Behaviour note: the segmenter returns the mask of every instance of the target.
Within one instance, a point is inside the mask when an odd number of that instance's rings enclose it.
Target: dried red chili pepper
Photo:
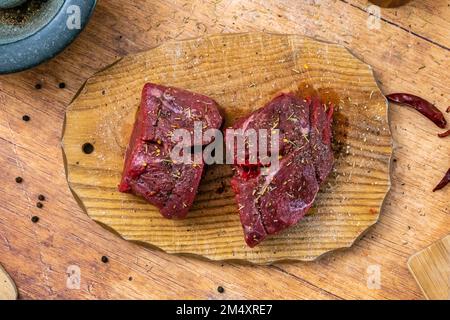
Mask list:
[[[433,190],[433,192],[434,192],[443,188],[448,184],[450,183],[450,167],[449,169],[443,178]]]
[[[450,130],[448,130],[442,133],[440,133],[439,132],[438,137],[443,138],[449,136],[450,136]]]
[[[446,125],[446,121],[442,112],[438,109],[431,103],[424,99],[414,95],[406,93],[396,93],[385,96],[388,100],[396,103],[406,105],[417,110],[429,119],[434,122],[437,126],[444,129]]]

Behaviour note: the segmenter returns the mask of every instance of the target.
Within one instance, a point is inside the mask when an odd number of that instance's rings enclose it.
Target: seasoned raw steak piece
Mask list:
[[[190,133],[193,142],[194,121],[202,121],[203,131],[212,128],[220,128],[222,120],[215,101],[207,97],[180,89],[148,83],[143,88],[140,108],[137,115],[129,145],[127,149],[121,183],[118,191],[132,193],[143,197],[150,203],[158,207],[162,215],[168,218],[184,218],[192,204],[202,175],[204,164],[191,164],[175,163],[171,160],[170,153],[175,144],[171,139],[174,129],[187,129]],[[203,145],[212,141],[203,141]]]
[[[274,234],[295,224],[302,219],[313,203],[321,183],[331,171],[334,159],[331,147],[331,125],[333,109],[329,106],[324,105],[316,98],[305,100],[298,98],[292,93],[279,95],[264,107],[256,111],[246,118],[238,120],[232,128],[253,129],[279,129],[279,140],[280,157],[278,169],[266,175],[261,175],[260,166],[247,164],[241,165],[234,163],[235,174],[231,182],[239,208],[241,222],[243,226],[246,243],[251,247],[255,246],[270,234]]]

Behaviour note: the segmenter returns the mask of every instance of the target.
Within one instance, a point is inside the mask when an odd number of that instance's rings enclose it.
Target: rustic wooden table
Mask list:
[[[216,263],[195,258],[174,256],[126,242],[89,219],[75,201],[67,185],[60,142],[66,108],[78,89],[87,78],[123,55],[148,49],[170,39],[180,39],[218,33],[257,31],[300,34],[345,45],[358,57],[372,66],[384,92],[405,91],[427,97],[443,110],[449,105],[450,35],[450,9],[448,0],[416,0],[398,9],[382,9],[379,24],[368,15],[366,0],[252,1],[214,0],[178,1],[107,1],[101,0],[87,28],[73,44],[55,59],[36,68],[22,73],[0,77],[0,262],[16,282],[20,297],[27,299],[81,298],[96,299],[119,298],[250,298],[341,299],[364,298],[395,299],[399,298],[418,299],[424,298],[405,264],[409,256],[450,232],[450,188],[434,193],[430,192],[450,165],[450,140],[436,138],[437,128],[413,111],[392,104],[389,113],[395,146],[392,174],[392,186],[379,222],[350,249],[330,254],[313,263],[281,263],[270,266],[256,266],[233,263]],[[80,290],[67,285],[68,274],[79,270],[81,274]],[[367,284],[376,272],[379,267],[381,279],[380,287]],[[35,207],[39,193],[46,196],[43,208]],[[102,263],[101,256],[109,256],[109,263]],[[31,221],[32,216],[40,216],[37,224]],[[30,115],[30,121],[21,120],[23,115]],[[217,286],[225,287],[223,293],[218,293]],[[23,177],[22,184],[15,181],[17,176]]]

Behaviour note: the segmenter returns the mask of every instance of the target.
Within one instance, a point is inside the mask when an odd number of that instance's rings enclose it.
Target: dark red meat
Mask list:
[[[132,193],[143,197],[150,203],[158,207],[162,215],[168,218],[184,218],[192,205],[202,175],[204,164],[191,164],[175,163],[171,160],[170,153],[175,144],[172,140],[173,130],[182,128],[187,129],[193,137],[194,121],[202,121],[204,131],[210,128],[220,128],[222,120],[215,101],[207,97],[180,89],[148,83],[143,88],[140,108],[138,112],[133,131],[126,154],[124,168],[121,182],[119,186],[119,191]],[[194,139],[192,138],[192,144],[185,147],[192,147]],[[203,145],[211,141],[202,141]]]
[[[244,231],[246,243],[251,247],[255,246],[269,235],[277,233],[295,224],[302,219],[313,203],[321,183],[326,179],[332,168],[334,160],[331,144],[331,125],[333,109],[331,105],[323,105],[318,98],[306,99],[300,99],[292,93],[279,95],[264,107],[256,111],[246,118],[238,120],[233,128],[252,129],[280,129],[280,156],[279,169],[268,175],[261,175],[258,165],[234,164],[235,174],[231,182],[239,208],[240,217]]]

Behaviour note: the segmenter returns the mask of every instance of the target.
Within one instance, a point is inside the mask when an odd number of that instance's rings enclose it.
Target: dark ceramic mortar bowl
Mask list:
[[[24,3],[27,0],[0,0],[0,9],[4,9],[13,8],[18,6]]]
[[[20,6],[9,9],[0,9],[0,74],[11,73],[27,69],[37,65],[55,56],[71,43],[82,30],[87,23],[96,5],[96,0],[29,0]],[[0,0],[0,6],[9,2],[17,2],[17,0]],[[14,15],[21,10],[27,14]],[[28,6],[33,6],[33,10],[27,10]]]

